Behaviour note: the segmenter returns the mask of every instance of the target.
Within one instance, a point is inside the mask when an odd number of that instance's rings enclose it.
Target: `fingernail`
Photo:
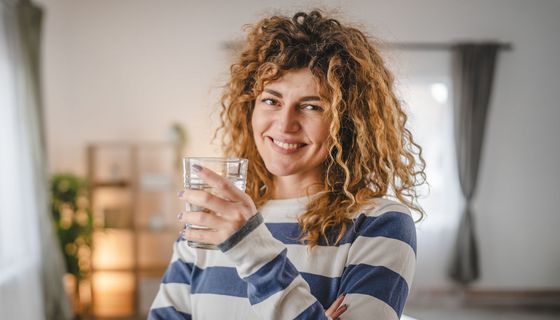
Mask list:
[[[184,212],[179,212],[176,217],[178,218],[176,219],[180,219],[178,220],[182,219]]]
[[[182,191],[178,191],[177,194],[179,198],[183,196],[185,192],[184,190],[180,190]]]
[[[191,167],[192,171],[196,173],[202,171],[202,167],[201,166],[197,164],[193,164]]]

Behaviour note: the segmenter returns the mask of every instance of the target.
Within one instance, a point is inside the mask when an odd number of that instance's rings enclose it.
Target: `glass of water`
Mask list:
[[[206,168],[224,177],[234,184],[240,190],[245,191],[246,183],[248,160],[240,158],[210,157],[185,157],[183,160],[183,169],[184,185],[185,189],[191,189],[204,190],[214,194],[213,188],[206,183],[191,167],[195,164]],[[192,241],[186,241],[190,247],[196,248],[217,250],[217,246],[210,244],[200,243]],[[207,214],[215,214],[201,207],[187,203],[186,207],[186,211],[207,211]],[[200,229],[208,229],[205,227],[194,225],[186,225],[185,228]]]

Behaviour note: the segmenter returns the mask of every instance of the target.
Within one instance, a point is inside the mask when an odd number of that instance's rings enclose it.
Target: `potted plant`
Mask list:
[[[80,314],[79,291],[79,284],[81,280],[88,277],[91,267],[91,251],[93,224],[93,219],[88,197],[88,184],[85,179],[80,178],[72,174],[56,174],[51,177],[50,186],[50,207],[54,222],[56,226],[57,234],[64,257],[67,272],[73,280],[69,281],[74,284],[70,293],[75,312]]]

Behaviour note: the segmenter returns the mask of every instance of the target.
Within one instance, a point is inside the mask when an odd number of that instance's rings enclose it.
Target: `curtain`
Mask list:
[[[478,174],[484,136],[485,126],[491,92],[495,66],[499,44],[487,43],[485,44],[459,44],[453,47],[452,69],[454,90],[454,132],[460,188],[464,199],[464,206],[459,223],[453,260],[451,264],[450,275],[453,280],[465,285],[474,281],[479,278],[479,258],[473,216],[472,201],[476,191]]]
[[[41,27],[43,14],[41,9],[27,0],[0,0],[2,22],[0,33],[0,85],[2,89],[0,96],[0,279],[0,318],[13,319],[70,319],[72,316],[69,302],[65,294],[63,284],[64,265],[55,234],[53,223],[48,208],[48,180],[40,84],[40,45]]]

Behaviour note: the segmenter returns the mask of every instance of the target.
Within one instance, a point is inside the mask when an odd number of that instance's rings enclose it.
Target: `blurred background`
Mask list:
[[[396,80],[396,89],[410,115],[409,128],[423,147],[430,189],[423,189],[421,203],[429,216],[418,224],[418,265],[405,314],[420,319],[560,319],[560,215],[557,204],[560,193],[560,125],[560,61],[560,2],[556,0],[520,1],[509,0],[343,1],[284,1],[242,0],[238,1],[138,0],[1,0],[0,67],[0,319],[144,319],[171,255],[171,246],[181,228],[174,217],[182,208],[175,195],[182,187],[180,157],[185,156],[219,156],[219,141],[210,141],[218,119],[219,98],[238,44],[244,37],[243,26],[272,13],[289,14],[318,7],[340,19],[358,26],[383,43],[381,47]],[[458,176],[453,106],[459,96],[454,61],[458,43],[497,43],[485,118],[473,131],[483,133],[473,198],[466,202]],[[464,265],[461,275],[450,276],[454,261]],[[468,202],[470,215],[463,214]]]

